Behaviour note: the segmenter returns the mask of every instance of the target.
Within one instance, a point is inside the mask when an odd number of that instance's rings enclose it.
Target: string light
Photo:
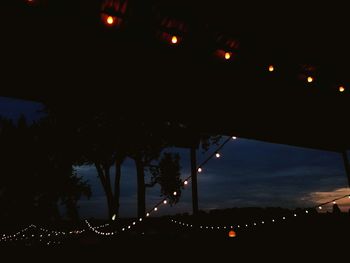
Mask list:
[[[177,36],[172,36],[171,41],[172,44],[177,44],[178,43],[178,39]]]
[[[233,136],[232,139],[235,140],[238,138],[235,136]]]
[[[322,210],[322,206],[317,207],[320,209],[318,210]]]
[[[307,82],[310,83],[314,82],[314,78],[312,76],[308,76],[307,78]]]
[[[156,207],[155,206],[154,211],[157,211],[159,209]]]
[[[188,181],[186,179],[184,182],[184,185],[188,185]]]
[[[199,174],[200,173],[203,171],[201,167],[200,166],[197,170]]]
[[[226,60],[230,60],[232,55],[231,52],[225,52],[224,57]]]
[[[175,192],[174,190],[173,195],[176,196],[177,194],[176,190]]]
[[[109,25],[112,26],[115,22],[115,18],[111,16],[109,16],[106,18],[106,22],[108,26]]]
[[[269,65],[268,70],[269,72],[273,72],[274,70],[274,66],[273,65]]]
[[[220,153],[217,153],[215,154],[216,158],[220,158],[221,154],[220,156]]]
[[[345,87],[343,86],[339,86],[338,91],[339,89],[339,92],[343,93],[345,91]]]
[[[167,204],[167,200],[165,200],[164,199],[163,204]]]

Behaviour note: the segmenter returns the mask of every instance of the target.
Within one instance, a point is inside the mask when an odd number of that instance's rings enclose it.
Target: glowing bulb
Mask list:
[[[232,139],[235,140],[238,138],[234,136],[233,135]]]
[[[236,234],[234,230],[230,230],[228,234],[229,237],[231,238],[236,237]]]
[[[322,206],[317,207],[321,210],[322,210]]]
[[[344,86],[340,86],[338,89],[340,93],[341,91],[341,93],[345,91],[345,87]]]
[[[314,80],[315,79],[311,76],[309,76],[308,78],[307,76],[307,81],[308,83],[312,83]]]
[[[177,194],[176,190],[175,192],[174,190],[173,195],[176,196]]]
[[[112,16],[108,16],[106,20],[107,24],[109,25],[113,25],[115,21],[115,20]]]
[[[350,200],[350,195],[348,197]]]
[[[269,65],[268,70],[269,72],[273,72],[274,70],[274,66],[273,65]]]
[[[146,217],[149,217],[151,215],[148,213],[146,213]]]
[[[308,213],[309,213],[307,209],[305,212]]]
[[[116,214],[113,214],[112,219],[113,222],[116,218]]]
[[[140,223],[142,220],[142,218],[139,218]]]
[[[131,223],[134,225],[137,223],[135,222]]]
[[[229,52],[225,52],[224,56],[226,60],[229,60],[231,57],[231,53]]]
[[[272,218],[272,222],[275,222],[274,218],[273,220]]]
[[[298,214],[294,214],[294,217],[298,216],[296,215]]]
[[[264,221],[260,222],[263,224],[264,224]]]
[[[171,39],[171,43],[173,44],[177,44],[178,42],[178,38],[175,36],[174,35]]]
[[[186,179],[184,182],[184,185],[188,185],[188,181]]]
[[[155,206],[154,211],[157,211],[159,209],[156,207]]]
[[[333,201],[333,204],[336,204],[336,201]]]
[[[199,172],[197,173],[201,173],[202,172],[202,168],[200,166],[197,171]]]
[[[220,153],[217,153],[215,154],[216,158],[220,158],[221,154],[220,156]]]
[[[167,200],[165,200],[164,199],[163,204],[167,204]]]
[[[287,218],[284,217],[281,219],[285,220]]]

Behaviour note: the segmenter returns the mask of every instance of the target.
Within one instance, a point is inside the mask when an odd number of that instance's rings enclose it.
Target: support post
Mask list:
[[[197,178],[197,170],[196,151],[196,147],[192,146],[190,151],[191,159],[191,166],[192,190],[192,199],[193,211],[193,215],[197,215],[198,213],[198,197]]]
[[[350,165],[349,160],[347,155],[347,151],[345,150],[343,151],[342,152],[342,153],[344,164],[345,169],[348,181],[349,186],[350,188]]]

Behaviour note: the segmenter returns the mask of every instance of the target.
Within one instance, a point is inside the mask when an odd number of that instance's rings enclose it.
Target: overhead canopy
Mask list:
[[[47,1],[47,5],[32,7],[25,6],[22,1],[10,1],[3,3],[0,9],[2,66],[0,95],[39,101],[63,111],[85,109],[87,113],[108,106],[116,115],[120,113],[150,121],[178,121],[187,125],[193,133],[225,134],[285,144],[339,151],[350,148],[350,127],[347,123],[350,104],[350,89],[346,63],[349,59],[349,43],[342,8],[328,3],[324,6],[305,4],[288,7],[268,4],[252,6],[220,0],[207,3],[184,1],[153,1],[141,4],[134,0],[125,26],[119,29],[106,29],[100,21],[100,1]],[[189,26],[180,45],[172,46],[159,40],[155,32],[160,29],[155,20],[156,16],[175,17]],[[215,50],[222,47],[218,36],[239,41],[237,55],[231,62],[215,57]],[[314,82],[310,84],[305,81],[305,68],[311,65]],[[275,66],[275,72],[268,72],[267,68],[271,63]],[[339,94],[338,89],[341,84],[345,87],[345,92]]]

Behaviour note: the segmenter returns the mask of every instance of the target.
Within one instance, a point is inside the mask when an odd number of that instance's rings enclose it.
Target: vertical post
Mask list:
[[[191,166],[192,190],[192,199],[193,211],[193,215],[197,215],[198,213],[198,198],[197,179],[197,170],[196,151],[196,147],[194,146],[192,146],[190,151],[191,155]]]
[[[349,160],[347,155],[347,151],[345,150],[343,151],[342,152],[342,153],[344,164],[345,169],[348,180],[349,188],[350,186],[350,165]]]

